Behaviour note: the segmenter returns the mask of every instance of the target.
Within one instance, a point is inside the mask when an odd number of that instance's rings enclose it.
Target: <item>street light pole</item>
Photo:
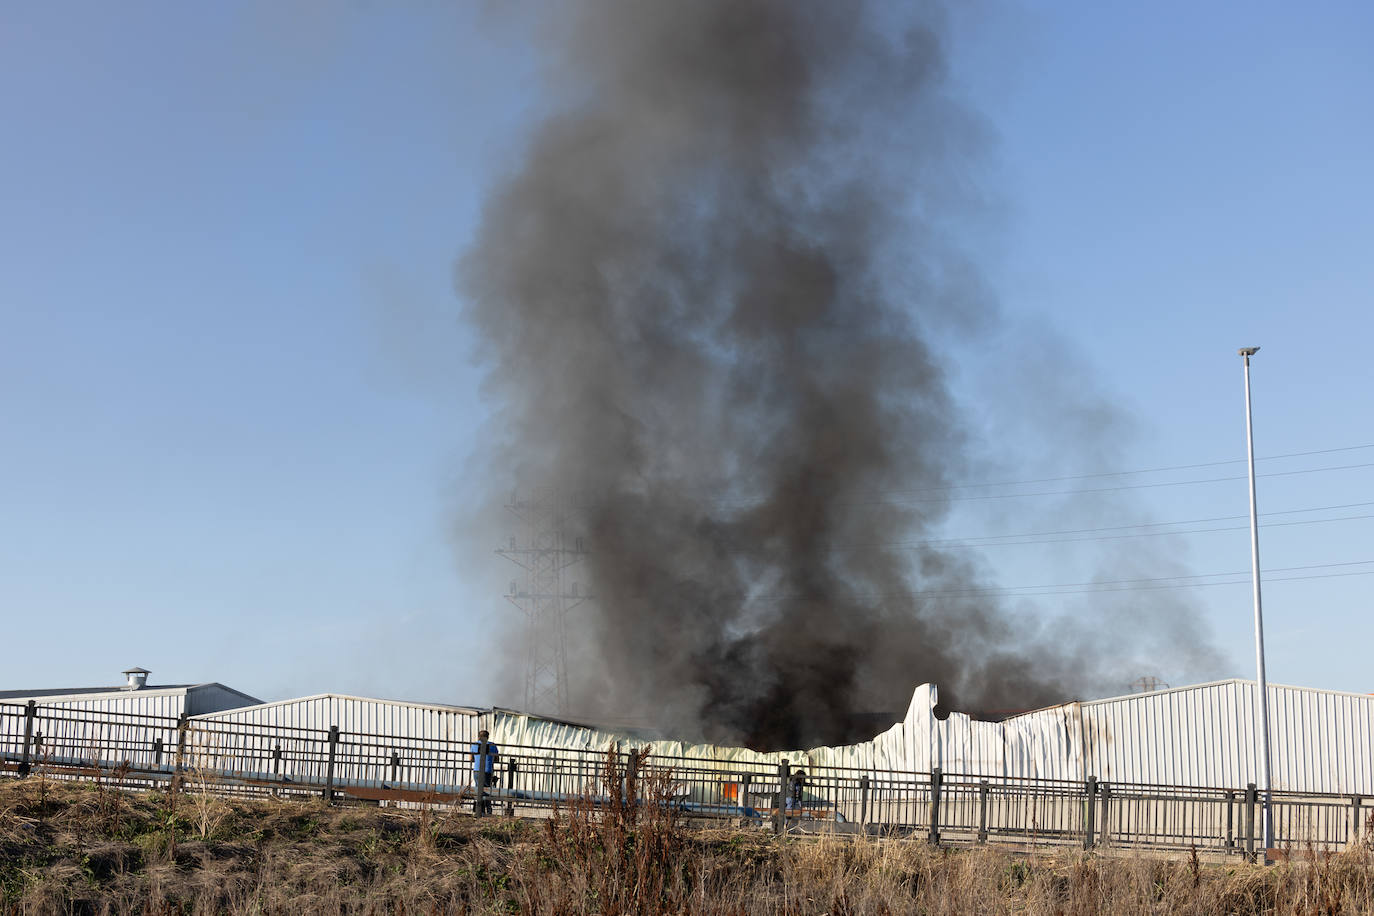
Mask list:
[[[1255,630],[1256,662],[1258,679],[1262,765],[1260,788],[1263,794],[1262,811],[1262,833],[1265,852],[1274,846],[1272,812],[1271,769],[1268,701],[1263,634],[1259,548],[1250,382],[1250,359],[1261,348],[1249,347],[1238,350],[1244,361],[1244,371],[1249,482],[1250,525],[1252,548],[1252,582]]]

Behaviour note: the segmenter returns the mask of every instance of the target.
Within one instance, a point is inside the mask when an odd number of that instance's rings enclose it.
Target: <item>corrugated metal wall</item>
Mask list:
[[[184,687],[161,690],[113,691],[107,693],[40,696],[32,698],[38,707],[34,733],[36,763],[50,760],[56,763],[81,764],[99,761],[127,761],[144,765],[152,762],[155,739],[174,742],[175,720],[185,708],[187,691]],[[7,700],[9,711],[22,708],[26,698]],[[22,750],[21,742],[6,742],[17,753]],[[19,728],[21,719],[15,718],[13,728]]]
[[[481,711],[476,709],[327,694],[211,713],[195,718],[297,729],[327,730],[336,725],[342,732],[390,738],[469,742],[476,739]]]
[[[1103,781],[1238,789],[1259,780],[1255,736],[1257,686],[1253,682],[1234,680],[1084,703],[1074,703],[1013,717],[999,723],[977,721],[957,712],[942,720],[932,714],[939,694],[931,684],[918,687],[904,719],[873,740],[852,746],[766,754],[735,748],[653,741],[654,754],[764,764],[786,759],[811,765],[926,772],[937,765],[947,773],[995,778],[1083,780],[1092,775]],[[1374,794],[1374,696],[1269,685],[1274,790]],[[603,747],[618,741],[626,746],[643,744],[628,736],[522,716],[497,716],[493,736],[513,743],[572,748]]]
[[[275,748],[282,752],[281,773],[289,777],[321,776],[323,760],[318,757],[319,742],[331,727],[338,726],[342,736],[336,763],[336,775],[342,780],[371,778],[378,772],[388,772],[395,781],[418,787],[451,790],[470,779],[469,748],[483,722],[483,713],[477,709],[328,694],[264,704],[194,717],[192,721],[201,725],[198,741],[211,755],[262,769]],[[240,724],[258,726],[250,732],[234,730]]]
[[[1276,786],[1283,787],[1286,782],[1303,782],[1332,791],[1374,793],[1374,696],[1280,688],[1273,698],[1271,714],[1278,725],[1273,745],[1283,750],[1276,758],[1274,768]]]
[[[112,691],[108,693],[89,694],[76,694],[32,697],[39,706],[59,706],[65,709],[78,709],[90,711],[176,718],[186,711],[188,688],[167,689],[146,689],[135,691]],[[23,705],[28,698],[6,699],[7,703]]]
[[[1090,774],[1109,781],[1137,781],[1194,786],[1239,787],[1258,779],[1254,760],[1254,684],[1232,681],[1087,703],[1082,706],[1088,738],[1085,765]],[[1278,747],[1280,732],[1292,730],[1275,728],[1274,748]],[[1281,717],[1271,711],[1276,727]],[[1271,695],[1276,695],[1284,688],[1271,688]]]
[[[254,698],[216,682],[186,687],[145,688],[136,690],[113,688],[108,691],[7,698],[5,703],[22,705],[32,698],[38,705],[105,712],[176,718],[184,713],[193,715],[235,708],[259,702]]]
[[[1246,680],[1225,682],[1083,704],[1085,720],[1090,723],[1087,753],[1087,769],[1099,778],[1200,786],[1236,787],[1260,781],[1259,752],[1255,734],[1257,722],[1257,685]],[[1269,686],[1273,788],[1283,790],[1366,794],[1374,790],[1374,697],[1273,685]]]
[[[1256,732],[1258,688],[1253,681],[1229,681],[1057,707],[993,723],[972,721],[958,713],[932,723],[933,758],[948,772],[995,776],[1079,779],[1095,776],[1103,780],[1203,787],[1243,787],[1250,782],[1260,782]],[[1374,791],[1374,696],[1269,685],[1273,788],[1279,790],[1368,794]],[[919,691],[906,721],[920,721],[923,703]]]

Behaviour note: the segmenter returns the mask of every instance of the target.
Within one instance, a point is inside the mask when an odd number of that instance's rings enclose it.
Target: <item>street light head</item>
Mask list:
[[[1248,357],[1252,356],[1260,350],[1260,347],[1256,346],[1254,347],[1248,347],[1239,349],[1238,354],[1245,357]]]

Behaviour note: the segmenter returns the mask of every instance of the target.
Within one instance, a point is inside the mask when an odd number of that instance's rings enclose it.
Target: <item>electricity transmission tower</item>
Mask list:
[[[584,600],[576,583],[566,584],[565,571],[579,562],[584,554],[580,538],[571,538],[567,531],[568,503],[551,488],[539,488],[528,494],[514,493],[506,508],[522,522],[522,537],[511,537],[508,546],[496,552],[524,569],[524,582],[512,581],[506,600],[525,613],[525,711],[567,715],[569,700],[566,648],[566,614]]]

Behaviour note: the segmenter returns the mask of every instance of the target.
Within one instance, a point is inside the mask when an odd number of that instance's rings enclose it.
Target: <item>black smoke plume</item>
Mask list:
[[[534,131],[526,157],[491,196],[477,240],[459,265],[459,290],[491,356],[489,383],[501,409],[501,461],[524,487],[555,487],[572,505],[569,524],[590,550],[583,575],[597,598],[572,616],[574,710],[639,714],[670,730],[762,748],[797,747],[871,737],[874,725],[863,712],[903,709],[914,684],[935,681],[951,702],[973,709],[1028,708],[1062,700],[1072,684],[1068,655],[1019,630],[994,599],[970,593],[980,581],[971,563],[946,550],[893,546],[925,537],[950,509],[937,495],[961,473],[964,436],[929,329],[984,322],[983,295],[946,233],[976,132],[947,93],[944,25],[937,10],[827,0],[584,0],[563,4],[539,30],[556,110]]]

